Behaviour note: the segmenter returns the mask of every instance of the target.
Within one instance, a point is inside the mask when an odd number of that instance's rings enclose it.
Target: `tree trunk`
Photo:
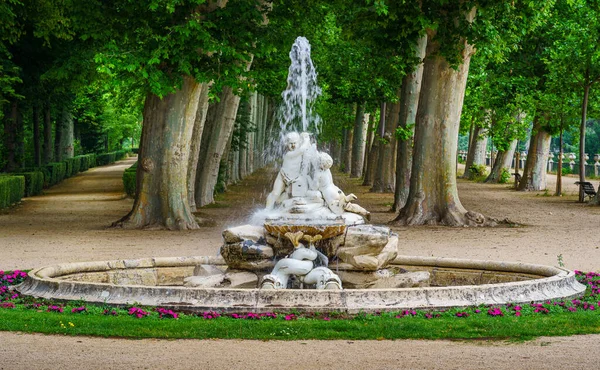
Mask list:
[[[239,177],[240,179],[244,179],[247,175],[247,148],[246,143],[244,143],[245,138],[240,137],[239,159]]]
[[[19,123],[19,118],[18,103],[13,100],[8,107],[8,112],[4,116],[4,144],[7,160],[4,170],[7,172],[12,172],[16,170],[20,167],[18,152],[19,131],[18,127]]]
[[[422,85],[416,121],[411,182],[409,194],[406,204],[392,223],[406,225],[441,224],[451,226],[480,226],[493,224],[482,215],[465,209],[460,202],[457,191],[456,180],[457,139],[470,59],[473,51],[473,47],[465,41],[462,56],[462,63],[454,70],[443,57],[437,54],[438,43],[430,41],[436,31],[428,30],[429,37],[423,75]]]
[[[551,138],[551,135],[547,132],[543,130],[539,121],[539,117],[534,117],[534,124],[530,141],[528,154],[520,183],[517,190],[521,191],[540,190],[546,189],[546,178],[547,162]]]
[[[352,151],[353,132],[352,128],[343,128],[343,137],[341,153],[341,164],[340,168],[343,173],[349,174],[351,169]]]
[[[363,177],[366,177],[369,169],[369,158],[372,144],[373,140],[373,136],[374,114],[366,114],[369,116],[368,120],[367,133],[365,145],[365,150],[363,163],[363,167],[362,171]]]
[[[396,147],[396,139],[395,132],[398,125],[400,106],[400,102],[388,106],[389,111],[383,127],[381,131],[384,139],[380,142],[377,165],[373,180],[373,185],[370,192],[393,192],[395,187],[395,169]],[[401,94],[399,89],[398,94]]]
[[[202,141],[196,179],[196,203],[197,207],[202,207],[209,204],[214,203],[214,190],[217,182],[220,164],[223,153],[234,127],[235,120],[240,99],[239,95],[235,95],[231,87],[225,87],[220,95],[220,102],[209,105]]]
[[[59,125],[61,126],[60,133],[60,156],[61,160],[73,158],[74,154],[74,133],[73,116],[69,110],[65,108],[63,108]]]
[[[54,152],[53,161],[56,162],[61,162],[62,160],[62,146],[61,148],[62,140],[62,130],[63,124],[59,121],[62,121],[62,119],[60,120],[56,120],[55,124],[54,145]]]
[[[381,143],[381,137],[379,134],[379,128],[378,131],[373,133],[373,138],[368,158],[367,170],[364,177],[363,186],[372,186],[374,181],[375,175],[377,169],[379,153],[379,147]],[[380,113],[380,120],[379,127],[384,124],[385,120],[385,105],[383,109],[382,108],[383,113]]]
[[[201,93],[203,89],[203,84],[199,84],[190,76],[184,76],[182,88],[162,98],[148,93],[144,107],[142,136],[140,146],[137,176],[137,185],[135,201],[131,212],[113,225],[131,228],[164,228],[172,230],[196,229],[198,226],[190,209],[188,201],[187,176],[192,138]]]
[[[42,162],[41,151],[41,139],[40,134],[41,120],[39,106],[38,104],[34,104],[32,111],[33,131],[33,140],[34,156],[33,161],[35,167],[41,167]]]
[[[331,151],[331,155],[333,160],[333,163],[339,165],[337,166],[341,166],[342,162],[342,144],[338,139],[334,139],[332,145]]]
[[[419,101],[423,71],[423,64],[421,61],[412,73],[407,74],[403,79],[400,100],[400,110],[398,126],[405,131],[409,130],[413,131],[411,135],[398,139],[396,158],[396,179],[394,197],[394,203],[391,209],[395,212],[399,211],[405,204],[409,194],[412,159],[412,150],[414,129],[409,129],[410,125],[414,125],[416,117]],[[427,42],[427,36],[424,35],[419,38],[415,56],[420,60],[424,60]]]
[[[52,163],[53,158],[52,133],[52,129],[51,112],[50,107],[47,102],[44,106],[44,151],[43,160],[44,164]]]
[[[580,138],[579,159],[580,157],[579,166],[579,182],[581,183],[585,182],[585,133],[587,117],[587,111],[589,95],[590,86],[592,86],[588,83],[589,79],[589,67],[586,71],[586,76],[584,90],[580,128]],[[579,188],[579,202],[585,202],[585,194],[581,185]]]
[[[469,150],[467,156],[464,173],[462,177],[467,179],[471,177],[471,172],[470,167],[474,165],[485,165],[487,142],[487,137],[485,134],[487,130],[484,128],[479,126],[475,126],[472,132],[472,136],[470,140]],[[493,166],[493,162],[491,165]]]
[[[187,182],[189,207],[191,212],[196,212],[197,210],[195,199],[195,185],[196,175],[200,151],[200,147],[205,124],[208,107],[208,93],[211,85],[207,83],[202,83],[200,86],[201,91],[200,91],[196,117],[195,117],[193,130],[190,149],[190,153],[188,165]]]
[[[364,123],[366,102],[358,102],[357,106],[355,119],[353,133],[354,131],[352,146],[351,170],[350,177],[353,178],[358,178],[362,176],[365,146],[365,136]]]
[[[485,181],[487,183],[498,183],[501,177],[502,169],[506,169],[510,172],[511,165],[516,147],[517,147],[517,139],[514,139],[510,144],[508,150],[504,151],[498,151],[497,156],[491,171]]]
[[[559,154],[558,159],[557,176],[555,196],[562,196],[562,177],[563,155],[563,116],[561,113],[561,123],[559,141]]]

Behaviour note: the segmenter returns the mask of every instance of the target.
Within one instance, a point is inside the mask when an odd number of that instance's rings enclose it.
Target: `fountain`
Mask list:
[[[399,236],[386,227],[367,224],[370,213],[358,204],[355,194],[346,194],[334,184],[330,168],[334,162],[328,154],[317,149],[316,136],[319,132],[319,118],[312,112],[312,104],[320,93],[307,39],[299,37],[292,47],[287,89],[282,95],[284,103],[279,113],[283,146],[282,163],[266,201],[265,209],[256,213],[251,224],[229,228],[223,231],[223,244],[217,257],[182,257],[73,263],[44,267],[31,271],[26,281],[17,288],[22,294],[46,298],[124,305],[135,303],[195,311],[211,310],[244,311],[335,310],[349,312],[392,310],[528,302],[573,297],[583,294],[585,287],[576,281],[574,273],[565,269],[531,264],[405,256],[398,256]]]

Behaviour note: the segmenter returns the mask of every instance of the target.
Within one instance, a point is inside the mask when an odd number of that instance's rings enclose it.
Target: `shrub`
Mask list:
[[[4,176],[0,176],[0,209],[5,208],[15,203],[19,202],[24,195],[25,187],[25,176],[14,176],[10,175],[6,176],[2,175]]]
[[[64,178],[68,178],[72,176],[73,174],[73,159],[71,158],[67,158],[62,161],[65,165],[65,173]]]
[[[563,167],[561,171],[562,176],[563,175],[567,175],[572,174],[572,170],[568,167]]]
[[[82,172],[87,171],[90,167],[90,162],[89,155],[82,155],[75,158],[80,158],[80,164],[79,171]]]
[[[96,161],[98,166],[102,166],[110,164],[115,162],[116,158],[116,152],[112,152],[110,153],[106,153],[98,154],[96,157]]]
[[[511,175],[508,169],[502,167],[498,182],[502,184],[508,183],[511,177]]]
[[[81,164],[81,157],[73,157],[72,160],[72,177],[80,172]]]
[[[11,175],[23,176],[25,180],[24,197],[27,197],[41,194],[44,184],[44,173],[40,171],[33,171],[27,172],[14,173]]]
[[[43,188],[45,188],[49,187],[48,182],[49,182],[51,177],[51,173],[47,167],[43,166],[44,167],[27,167],[20,170],[21,173],[30,172],[42,172],[43,176]]]
[[[45,182],[45,186],[49,187],[54,185],[60,182],[65,178],[66,170],[66,166],[65,162],[56,162],[50,163],[46,166],[49,172],[49,180]]]
[[[136,192],[137,162],[132,165],[132,166],[125,170],[122,177],[125,191],[129,196],[134,197]]]
[[[125,150],[119,150],[115,152],[115,160],[117,160],[117,161],[128,157],[128,155],[129,151]]]
[[[470,174],[469,179],[473,180],[487,175],[487,169],[485,165],[473,165],[469,167]]]
[[[88,158],[88,163],[89,167],[87,168],[92,168],[97,166],[97,155],[95,154],[90,154],[86,155]]]

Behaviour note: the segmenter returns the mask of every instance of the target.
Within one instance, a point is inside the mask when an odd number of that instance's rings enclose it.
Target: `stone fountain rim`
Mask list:
[[[486,270],[498,272],[520,273],[541,276],[530,280],[493,284],[413,288],[381,289],[315,290],[270,290],[230,288],[206,288],[175,286],[116,285],[112,284],[62,280],[57,277],[80,272],[97,272],[122,269],[190,266],[204,264],[222,266],[226,264],[221,257],[196,256],[192,257],[163,257],[121,260],[66,263],[41,267],[30,271],[25,282],[15,288],[23,294],[43,298],[63,300],[82,300],[94,303],[121,305],[137,303],[142,305],[168,307],[197,311],[207,310],[264,312],[273,310],[284,311],[296,310],[317,311],[369,312],[386,310],[391,311],[412,308],[436,308],[461,307],[485,304],[525,303],[580,296],[585,292],[585,287],[576,281],[574,272],[563,268],[527,263],[416,256],[398,256],[390,265],[430,266],[463,269]]]

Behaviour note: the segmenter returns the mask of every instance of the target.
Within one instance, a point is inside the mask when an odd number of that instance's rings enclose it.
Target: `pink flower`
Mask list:
[[[11,309],[15,308],[15,304],[12,302],[4,302],[0,304],[0,307],[3,308],[7,309]]]
[[[490,308],[487,313],[489,313],[487,314],[494,317],[499,316],[505,316],[500,308]]]
[[[47,312],[54,312],[61,313],[63,312],[63,308],[59,306],[53,305],[49,305],[47,309]]]
[[[169,318],[178,319],[178,314],[171,310],[166,309],[162,308],[157,308],[156,310],[159,314],[159,318]]]
[[[142,310],[142,309],[135,307],[133,307],[129,309],[128,314],[135,317],[140,318],[142,318],[149,315],[149,313]]]
[[[74,313],[80,313],[88,311],[86,310],[88,309],[84,306],[80,306],[82,307],[77,307],[72,309],[71,312]]]
[[[290,315],[286,315],[284,319],[287,321],[296,320],[296,315],[292,314],[288,314]]]

